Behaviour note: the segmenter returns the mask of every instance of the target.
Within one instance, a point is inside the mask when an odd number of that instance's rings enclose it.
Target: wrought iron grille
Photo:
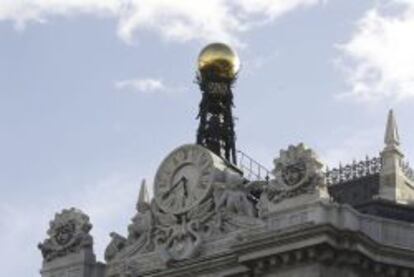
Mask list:
[[[366,159],[358,162],[354,161],[350,164],[343,166],[340,164],[338,168],[331,169],[327,168],[325,178],[326,176],[326,183],[329,185],[333,185],[350,181],[361,178],[366,176],[370,176],[379,173],[382,167],[381,157],[369,158],[367,155]]]
[[[243,152],[239,150],[237,150],[238,161],[237,165],[242,171],[244,175],[244,177],[251,181],[268,180],[269,180],[271,173],[268,169],[258,162]]]
[[[357,161],[354,160],[351,164],[344,165],[340,164],[339,167],[331,169],[327,168],[326,167],[325,178],[327,185],[334,185],[355,180],[364,177],[379,174],[382,168],[382,162],[381,157],[375,157],[371,158],[367,156],[365,160]],[[272,175],[271,171],[248,155],[240,150],[237,150],[238,166],[242,171],[245,178],[252,181],[265,180],[269,180]],[[409,162],[402,161],[401,166],[403,172],[408,179],[414,182],[414,169],[410,166]]]

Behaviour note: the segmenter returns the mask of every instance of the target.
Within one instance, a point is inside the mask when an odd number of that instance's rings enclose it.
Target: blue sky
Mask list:
[[[24,1],[0,0],[0,168],[0,246],[1,276],[36,276],[41,264],[41,256],[35,245],[45,238],[49,220],[61,209],[76,206],[91,216],[97,255],[100,260],[112,230],[124,234],[133,214],[141,179],[146,178],[150,184],[160,161],[176,146],[195,141],[196,117],[200,94],[194,81],[197,55],[206,43],[218,41],[230,43],[238,52],[243,65],[235,90],[237,147],[255,158],[270,169],[279,149],[302,142],[315,149],[329,166],[378,154],[382,148],[387,110],[393,107],[399,124],[403,149],[408,161],[414,156],[414,134],[411,130],[414,116],[414,0],[363,1],[317,0],[192,0],[98,0],[54,1],[40,0]]]

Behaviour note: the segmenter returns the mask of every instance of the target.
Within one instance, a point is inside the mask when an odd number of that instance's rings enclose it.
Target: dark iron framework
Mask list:
[[[204,146],[231,163],[237,165],[236,148],[235,143],[236,137],[234,129],[234,119],[232,114],[233,102],[233,98],[232,87],[236,78],[230,79],[216,76],[205,71],[203,74],[198,74],[197,81],[202,92],[202,99],[199,106],[199,112],[198,117],[200,121],[197,133],[197,144]]]

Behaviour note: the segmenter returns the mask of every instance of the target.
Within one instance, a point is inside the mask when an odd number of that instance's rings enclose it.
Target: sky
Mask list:
[[[160,162],[172,150],[182,144],[194,142],[198,124],[196,117],[201,95],[195,82],[197,55],[206,44],[219,41],[230,44],[238,53],[242,66],[234,91],[237,141],[237,147],[271,170],[280,149],[302,142],[316,151],[323,162],[331,167],[378,154],[382,150],[387,112],[392,108],[397,118],[403,151],[408,161],[414,160],[414,133],[412,129],[414,93],[414,0],[193,0],[0,0],[0,246],[0,275],[21,277],[38,276],[42,259],[36,245],[45,239],[49,221],[64,208],[78,207],[90,216],[97,257],[101,261],[112,230],[125,235],[135,206],[141,180],[146,177],[149,187]]]

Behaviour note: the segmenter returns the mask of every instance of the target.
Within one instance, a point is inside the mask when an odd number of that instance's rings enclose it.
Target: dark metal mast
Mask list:
[[[199,71],[197,76],[197,80],[202,94],[202,99],[199,106],[199,112],[198,117],[200,121],[197,133],[197,143],[209,149],[221,157],[233,164],[237,165],[236,148],[235,143],[236,137],[234,129],[234,119],[232,114],[233,102],[233,96],[232,87],[236,79],[236,75],[238,68],[238,58],[227,45],[215,43],[208,46],[201,52],[199,60]],[[206,63],[200,65],[200,61],[204,58]],[[212,56],[211,52],[215,53]]]

